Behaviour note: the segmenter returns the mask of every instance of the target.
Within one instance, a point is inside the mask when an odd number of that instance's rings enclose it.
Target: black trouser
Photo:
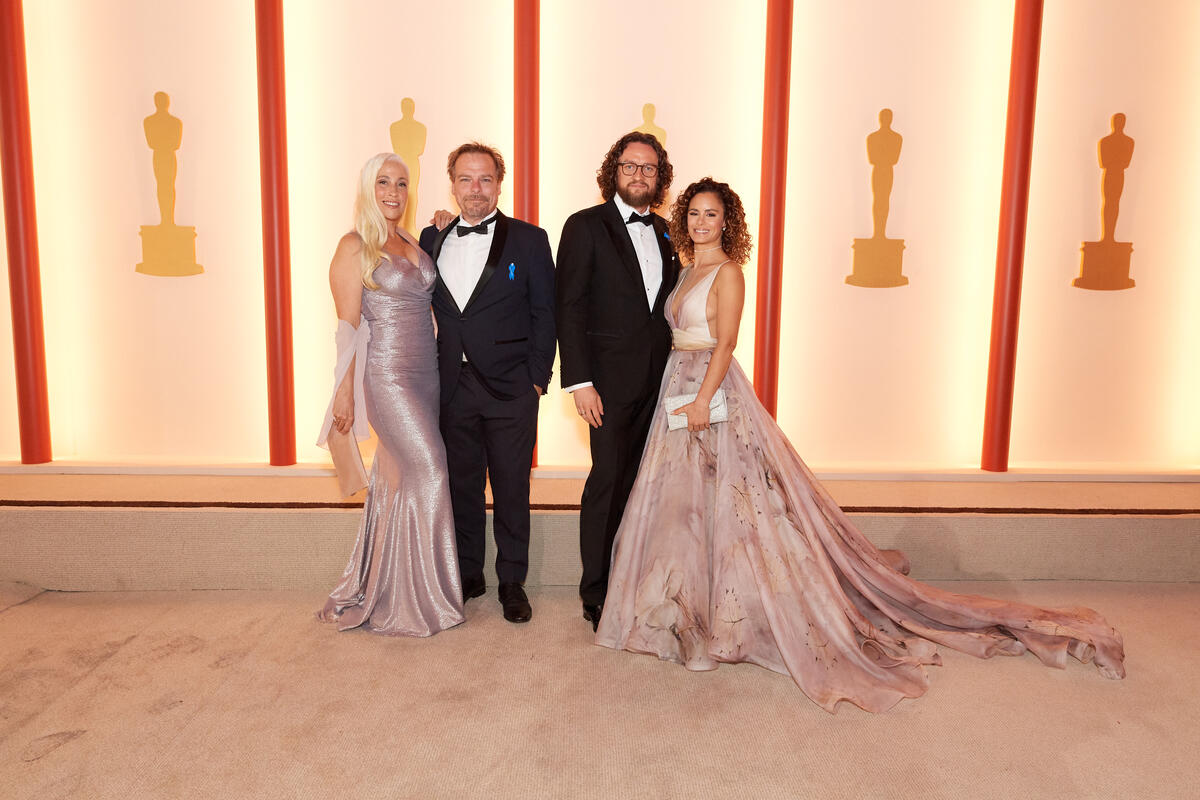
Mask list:
[[[604,410],[601,427],[589,429],[592,466],[581,499],[580,534],[580,549],[583,568],[579,591],[582,602],[591,605],[603,604],[606,594],[614,539],[637,473],[656,404],[659,385],[656,379],[641,398],[627,402],[615,402],[601,396]]]
[[[442,405],[440,424],[446,448],[460,572],[464,578],[483,575],[485,551],[485,478],[490,478],[493,497],[493,529],[497,548],[496,573],[499,583],[523,582],[527,575],[530,528],[529,485],[533,450],[535,446],[539,397],[531,384],[527,392],[512,400],[499,400],[484,388],[472,368],[464,363],[457,385],[448,402]]]

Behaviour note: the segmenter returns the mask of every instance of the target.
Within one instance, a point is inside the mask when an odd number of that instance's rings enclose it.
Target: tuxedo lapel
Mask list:
[[[436,276],[435,293],[445,302],[461,314],[462,310],[458,306],[442,277],[438,262],[440,251],[447,235],[455,229],[460,218],[456,217],[451,223],[437,233],[433,242],[431,255],[435,266]]]
[[[606,205],[603,215],[604,224],[626,268],[642,289],[643,297],[645,293],[645,284],[639,261],[628,232],[625,220],[621,219],[620,214],[614,202],[610,200]]]
[[[661,310],[666,298],[674,287],[677,276],[677,264],[675,260],[673,247],[668,234],[668,226],[665,220],[656,214],[654,220],[654,228],[662,260],[662,279],[658,295],[655,301],[654,309],[656,313]]]
[[[509,219],[500,212],[496,214],[496,226],[485,266],[469,300],[462,311],[467,311],[480,295],[495,272],[506,242],[509,225]]]

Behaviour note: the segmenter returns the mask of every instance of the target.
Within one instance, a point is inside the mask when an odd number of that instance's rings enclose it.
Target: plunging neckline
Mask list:
[[[394,271],[401,274],[414,273],[420,276],[421,281],[427,286],[436,280],[436,270],[433,266],[427,254],[422,251],[418,251],[418,261],[410,260],[407,255],[392,253],[385,250],[381,252],[381,260],[378,268],[386,264],[391,266]]]
[[[392,253],[388,251],[382,246],[380,252],[390,260],[395,265],[399,259],[406,261],[411,265],[419,267],[419,262],[422,251],[419,244],[415,242],[411,242],[402,235],[396,234],[401,243],[401,253]],[[417,260],[410,259],[407,255],[408,248],[411,248],[418,256]]]
[[[726,259],[717,265],[709,274],[698,280],[690,287],[685,291],[677,292],[671,303],[670,313],[673,321],[677,326],[679,323],[679,314],[682,309],[684,301],[697,287],[726,264],[731,262],[733,259]],[[689,271],[694,270],[694,267],[687,267]],[[711,284],[708,290],[711,291]]]
[[[393,253],[386,250],[381,250],[381,254],[387,258],[393,265],[397,265],[399,261],[404,261],[414,266],[419,266],[419,262],[411,259],[404,253]],[[421,252],[418,248],[418,254]]]

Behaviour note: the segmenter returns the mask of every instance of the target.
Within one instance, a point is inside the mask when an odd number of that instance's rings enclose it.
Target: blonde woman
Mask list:
[[[433,262],[401,226],[408,199],[409,170],[397,155],[382,152],[369,160],[361,171],[353,231],[341,238],[330,266],[330,282],[338,319],[338,368],[335,374],[335,390],[319,443],[338,436],[367,437],[369,422],[379,438],[355,548],[344,574],[318,616],[344,630],[361,626],[376,633],[425,637],[464,621],[444,445],[439,432],[439,385],[435,337],[430,301],[436,278]]]

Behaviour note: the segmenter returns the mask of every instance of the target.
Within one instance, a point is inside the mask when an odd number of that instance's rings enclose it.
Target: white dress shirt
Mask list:
[[[613,201],[624,223],[638,259],[643,279],[648,307],[652,311],[662,284],[663,267],[661,251],[657,241],[657,234],[652,224],[648,226],[641,223],[630,224],[626,222],[631,214],[640,213],[623,201],[619,195],[614,194]],[[571,393],[579,389],[594,385],[590,380],[567,387],[564,391]]]
[[[662,284],[663,267],[661,253],[653,225],[648,226],[640,223],[625,224],[639,261],[646,293],[648,308],[652,310]],[[624,222],[628,220],[630,215],[638,212],[622,200],[619,195],[614,195],[613,200]]]
[[[483,272],[492,243],[496,226],[494,219],[496,212],[486,218],[493,221],[487,226],[487,234],[472,233],[465,236],[459,236],[456,230],[451,230],[444,239],[439,254],[437,268],[460,311],[464,310]],[[473,227],[460,219],[458,226]]]

